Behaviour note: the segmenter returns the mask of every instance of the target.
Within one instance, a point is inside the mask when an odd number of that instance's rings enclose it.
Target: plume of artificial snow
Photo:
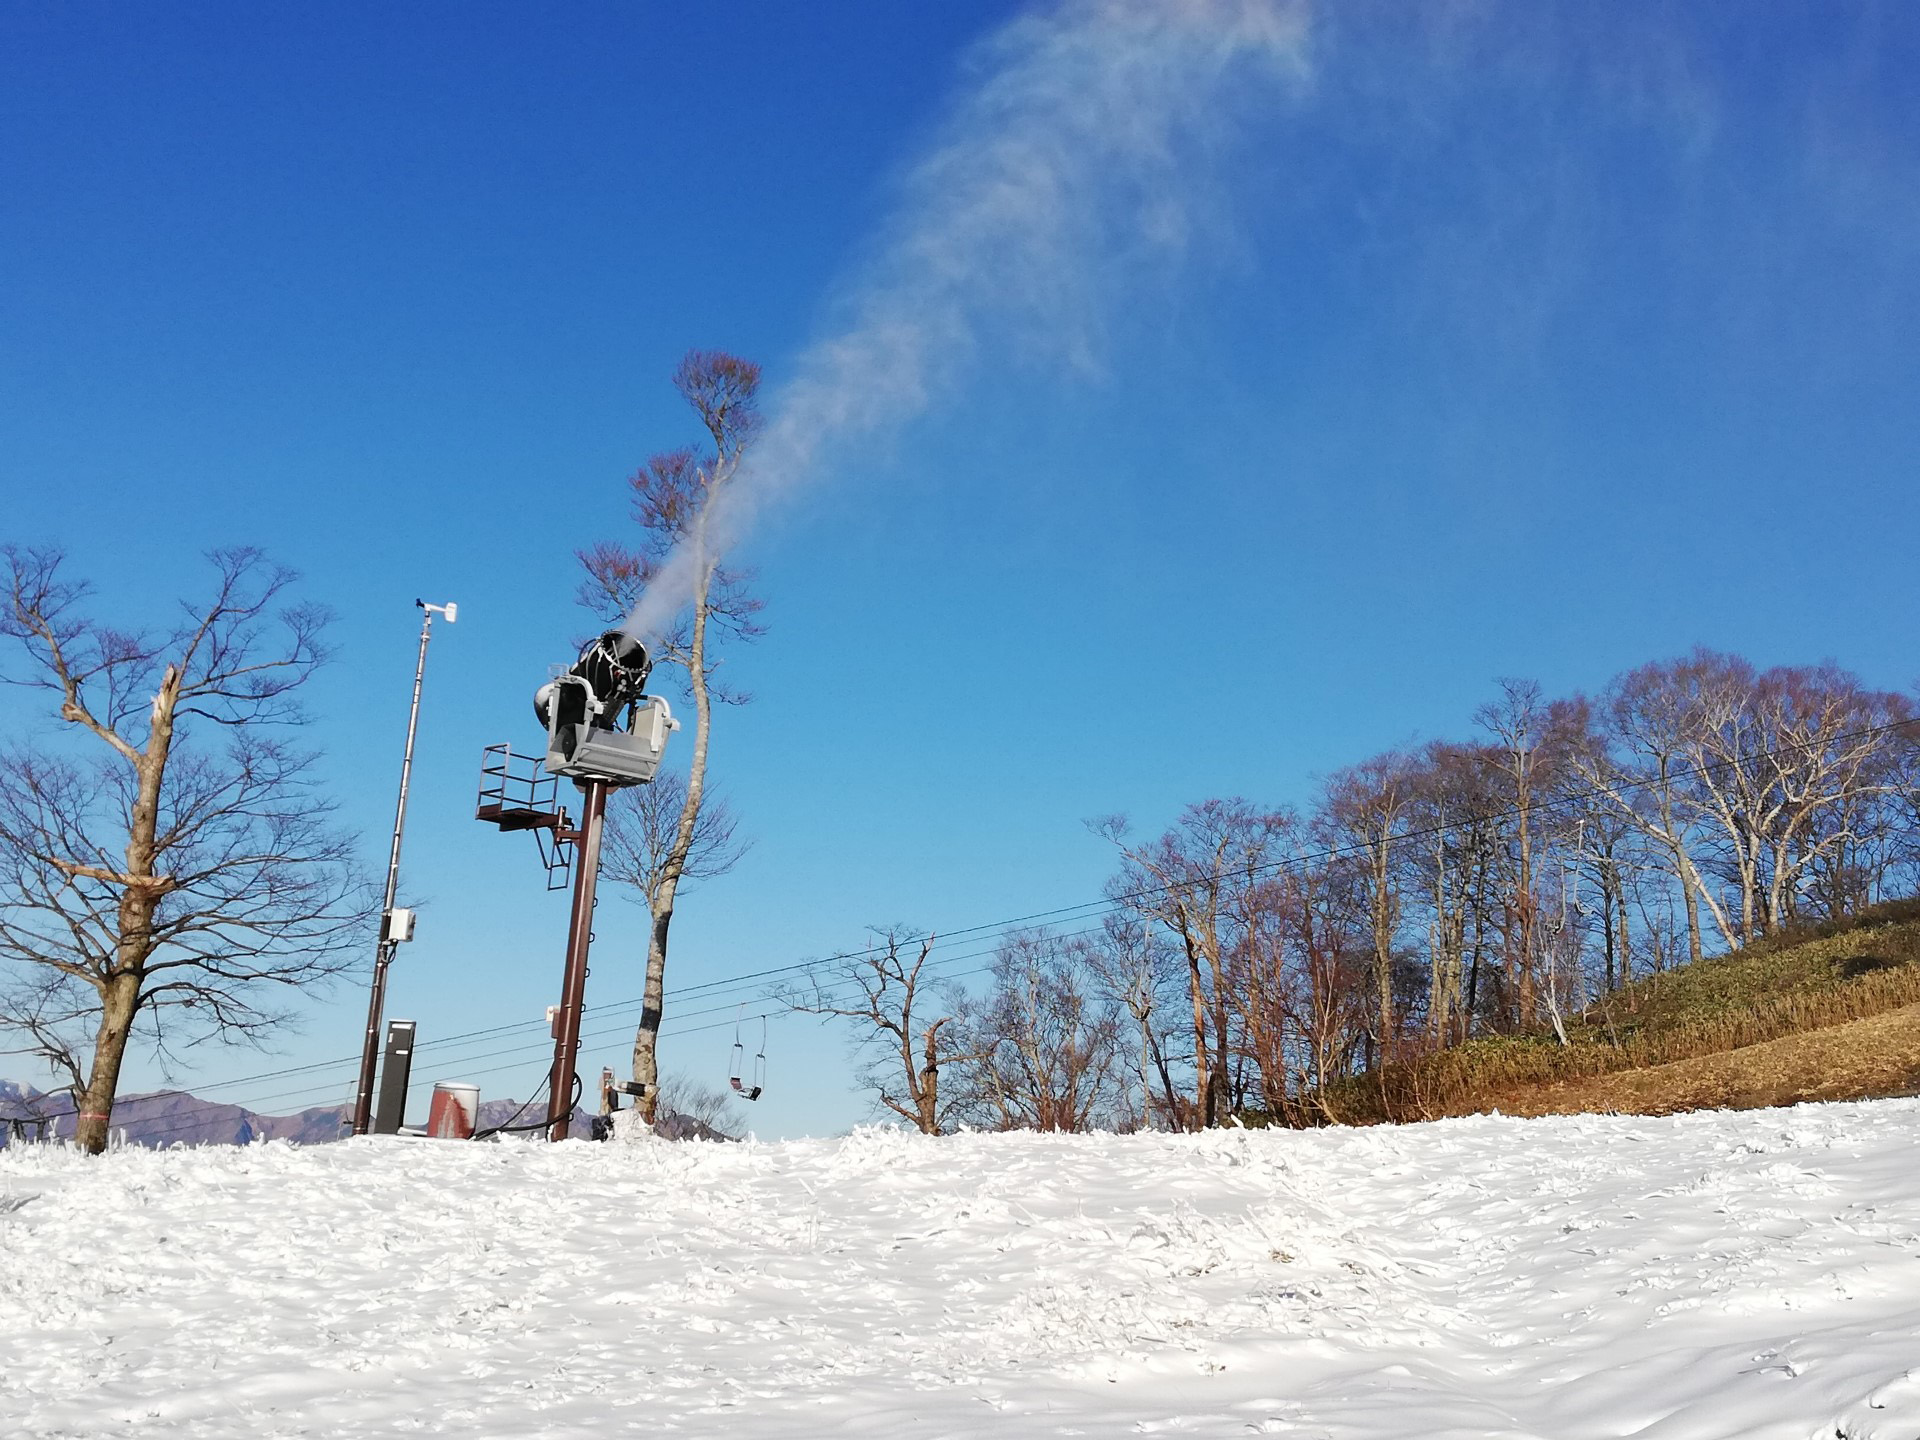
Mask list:
[[[1013,21],[973,51],[961,90],[925,153],[906,173],[898,203],[869,254],[842,288],[834,324],[796,360],[790,380],[768,399],[766,425],[745,463],[713,494],[703,528],[705,552],[721,554],[739,541],[770,498],[803,485],[838,452],[898,429],[951,393],[988,336],[1069,369],[1096,369],[1102,316],[1121,285],[1137,283],[1184,253],[1209,190],[1210,158],[1248,101],[1279,100],[1306,78],[1305,8],[1291,0],[1065,0]],[[690,599],[698,557],[685,549],[664,562],[625,625],[636,636],[656,636]]]

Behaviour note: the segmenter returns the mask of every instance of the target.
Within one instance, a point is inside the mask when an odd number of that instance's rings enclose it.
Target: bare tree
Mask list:
[[[1319,811],[1332,845],[1356,849],[1363,865],[1373,950],[1375,997],[1378,1008],[1378,1045],[1383,1059],[1393,1059],[1400,1030],[1400,1017],[1396,1014],[1394,976],[1402,909],[1399,882],[1404,867],[1396,864],[1398,848],[1405,837],[1406,820],[1416,801],[1417,789],[1411,756],[1391,751],[1336,773],[1327,784]]]
[[[1505,974],[1504,994],[1508,1024],[1531,1025],[1538,1019],[1539,945],[1539,897],[1535,890],[1539,843],[1534,807],[1549,781],[1552,749],[1549,708],[1536,681],[1509,678],[1500,680],[1501,697],[1478,708],[1474,718],[1494,739],[1485,752],[1496,766],[1511,820],[1509,845],[1503,851],[1506,884],[1504,888]]]
[[[1169,830],[1147,845],[1130,844],[1126,818],[1117,815],[1094,821],[1092,828],[1120,851],[1123,866],[1108,886],[1110,898],[1175,936],[1187,961],[1188,997],[1191,1006],[1195,1095],[1186,1123],[1196,1129],[1226,1123],[1232,1100],[1232,1002],[1227,971],[1246,916],[1243,892],[1274,864],[1291,821],[1283,813],[1262,811],[1241,798],[1191,804]]]
[[[1744,659],[1702,650],[1689,659],[1699,675],[1689,735],[1693,772],[1689,782],[1701,817],[1712,829],[1738,895],[1737,920],[1702,889],[1730,946],[1778,929],[1787,919],[1796,889],[1808,867],[1852,838],[1850,828],[1821,821],[1888,792],[1889,728],[1912,717],[1904,697],[1865,690],[1856,677],[1833,666],[1779,667],[1758,673]]]
[[[671,1138],[738,1139],[740,1118],[729,1092],[681,1074],[669,1074],[662,1081],[659,1089],[655,1132]]]
[[[1253,1104],[1291,1124],[1337,1109],[1343,1081],[1374,1065],[1493,1032],[1549,1024],[1564,1046],[1586,1002],[1701,953],[1703,922],[1734,946],[1802,917],[1846,915],[1910,881],[1920,865],[1920,730],[1911,697],[1872,690],[1834,665],[1759,670],[1737,657],[1705,651],[1620,675],[1598,701],[1548,701],[1532,681],[1501,681],[1499,698],[1475,713],[1483,738],[1378,757],[1334,774],[1307,823],[1236,800],[1191,805],[1162,837],[1136,845],[1119,819],[1094,823],[1123,857],[1108,890],[1119,925],[1089,951],[1089,973],[1138,1037],[1137,1091],[1166,1124],[1198,1128]],[[1413,945],[1425,932],[1426,964],[1413,964]]]
[[[895,925],[875,932],[877,943],[859,955],[848,956],[815,975],[808,986],[783,988],[778,998],[795,1011],[850,1021],[856,1047],[868,1056],[863,1078],[883,1106],[928,1135],[938,1135],[947,1128],[960,1098],[942,1080],[943,1071],[972,1057],[964,1036],[963,998],[950,986],[934,984],[925,972],[935,937]]]
[[[1290,1049],[1296,1104],[1324,1105],[1325,1086],[1353,1070],[1355,1055],[1370,1032],[1368,1024],[1371,943],[1370,910],[1363,887],[1356,882],[1356,868],[1323,858],[1288,867],[1279,878],[1277,905],[1288,980],[1286,1002],[1294,1018],[1298,1042]]]
[[[1239,932],[1228,966],[1228,992],[1235,1022],[1238,1060],[1252,1067],[1254,1080],[1237,1084],[1239,1106],[1250,1105],[1257,1086],[1259,1107],[1270,1117],[1295,1118],[1295,1084],[1312,1025],[1302,1009],[1305,974],[1301,965],[1297,903],[1300,893],[1295,866],[1286,874],[1260,878],[1237,897]]]
[[[1137,1096],[1141,1120],[1181,1129],[1183,1107],[1174,1073],[1191,1058],[1180,1051],[1182,1027],[1176,1015],[1185,989],[1184,964],[1169,945],[1135,915],[1119,909],[1105,917],[1099,935],[1091,939],[1083,958],[1090,973],[1110,1001],[1125,1011],[1137,1033]]]
[[[1679,660],[1645,665],[1618,678],[1607,688],[1594,736],[1573,756],[1581,778],[1654,844],[1674,878],[1684,910],[1690,960],[1702,957],[1703,908],[1728,947],[1744,943],[1787,922],[1806,887],[1860,889],[1848,873],[1851,857],[1895,852],[1898,844],[1883,806],[1895,804],[1902,791],[1899,727],[1914,713],[1905,697],[1867,690],[1851,675],[1830,665],[1758,670],[1742,658],[1702,648]]]
[[[1111,1120],[1115,1112],[1119,1023],[1115,1008],[1104,1002],[1095,981],[1087,944],[1039,929],[1008,934],[995,953],[992,988],[982,1004],[970,1013],[966,1043],[969,1111],[980,1121],[994,1128],[1078,1132]]]
[[[325,657],[321,608],[280,603],[294,577],[249,548],[215,552],[212,599],[182,606],[182,621],[164,635],[115,629],[82,613],[90,587],[64,578],[58,550],[5,548],[9,588],[0,632],[21,641],[26,661],[13,682],[51,692],[78,745],[15,744],[0,759],[0,953],[14,972],[0,996],[0,1022],[67,1081],[77,1112],[76,1143],[91,1153],[104,1149],[129,1041],[138,1032],[168,1064],[180,1050],[211,1041],[261,1044],[292,1018],[273,995],[298,995],[342,971],[372,912],[372,895],[356,880],[348,839],[331,826],[331,807],[314,791],[312,756],[287,744],[284,730],[303,721],[296,693]]]
[[[1643,665],[1612,680],[1596,709],[1597,725],[1590,743],[1576,745],[1571,755],[1575,770],[1592,790],[1647,837],[1671,871],[1682,901],[1690,962],[1704,956],[1699,901],[1708,892],[1694,855],[1696,842],[1687,782],[1695,762],[1696,692],[1701,680],[1697,656],[1691,660]]]
[[[693,742],[675,829],[652,874],[649,896],[651,922],[642,1012],[633,1055],[633,1078],[646,1088],[638,1104],[648,1121],[654,1120],[658,1086],[658,1038],[663,1012],[665,966],[676,897],[700,841],[714,703],[742,703],[746,697],[717,681],[715,643],[722,636],[748,640],[762,633],[757,617],[762,605],[748,590],[749,574],[729,566],[707,531],[714,501],[729,487],[757,430],[758,365],[721,352],[693,351],[682,359],[672,382],[697,414],[711,444],[705,451],[686,449],[656,454],[630,480],[633,515],[642,537],[636,546],[604,543],[578,555],[588,575],[581,602],[611,618],[625,617],[670,557],[678,553],[691,558],[690,599],[666,635],[656,638],[656,657],[682,669],[695,712]]]
[[[1920,745],[1911,725],[1901,725],[1880,735],[1880,748],[1864,784],[1852,787],[1809,819],[1805,840],[1798,846],[1799,873],[1784,893],[1785,906],[1791,919],[1805,914],[1834,916],[1852,913],[1885,899],[1915,856],[1914,845],[1920,834],[1912,813],[1913,801],[1920,796]],[[1912,710],[1903,697],[1893,697],[1909,715]]]
[[[1430,1043],[1456,1044],[1470,1033],[1478,999],[1478,975],[1487,924],[1486,888],[1496,836],[1499,803],[1491,788],[1491,766],[1481,762],[1478,747],[1433,741],[1413,760],[1416,794],[1413,827],[1423,838],[1401,844],[1401,862],[1411,873],[1407,889],[1426,912],[1428,945],[1427,1036]]]
[[[616,791],[609,800],[603,836],[602,875],[630,887],[635,900],[653,910],[675,854],[686,803],[686,781],[676,772],[664,772],[651,784]],[[692,840],[679,861],[678,882],[683,889],[694,882],[728,873],[744,856],[752,843],[738,835],[738,821],[724,799],[709,789],[697,814]]]
[[[1633,978],[1633,943],[1628,900],[1636,876],[1634,849],[1635,830],[1617,810],[1585,790],[1570,792],[1565,809],[1577,822],[1571,859],[1597,900],[1603,987],[1604,992],[1628,986]]]

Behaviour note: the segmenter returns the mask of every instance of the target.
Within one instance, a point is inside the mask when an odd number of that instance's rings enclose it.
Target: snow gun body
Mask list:
[[[582,781],[600,779],[617,788],[650,782],[657,772],[670,732],[679,728],[664,697],[643,693],[653,662],[642,642],[613,629],[588,644],[573,665],[541,687],[534,696],[535,713],[549,736],[545,764],[549,772]]]

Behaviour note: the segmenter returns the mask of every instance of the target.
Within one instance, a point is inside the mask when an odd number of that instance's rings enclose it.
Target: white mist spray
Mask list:
[[[1305,81],[1306,12],[1291,0],[1065,0],[1051,9],[1013,22],[973,52],[966,85],[927,153],[907,174],[901,202],[842,296],[838,324],[800,356],[790,381],[770,399],[766,427],[744,465],[711,500],[704,529],[709,552],[722,553],[738,542],[767,500],[806,481],[839,449],[895,429],[922,413],[957,383],[989,327],[1010,332],[1012,342],[1071,368],[1095,368],[1101,317],[1116,283],[1135,283],[1184,251],[1207,185],[1209,154],[1248,99],[1276,98]],[[656,636],[691,598],[695,559],[685,552],[668,557],[625,625],[636,636]]]

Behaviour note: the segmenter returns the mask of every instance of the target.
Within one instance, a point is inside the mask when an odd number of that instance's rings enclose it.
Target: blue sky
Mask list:
[[[1302,77],[1218,96],[1177,262],[1134,265],[1123,226],[1094,227],[1080,276],[1098,303],[1091,364],[1071,368],[1021,326],[984,318],[970,359],[927,411],[838,454],[749,535],[772,633],[728,662],[754,704],[721,716],[714,768],[757,844],[735,874],[692,891],[676,923],[671,987],[832,953],[891,920],[950,930],[1095,898],[1110,863],[1082,820],[1117,810],[1152,828],[1208,794],[1302,802],[1325,772],[1404,739],[1461,733],[1497,675],[1531,675],[1559,694],[1701,642],[1773,662],[1833,658],[1888,688],[1912,685],[1920,231],[1919,14],[1904,6],[1477,5],[1306,9]],[[404,876],[422,927],[396,968],[391,1013],[420,1020],[423,1039],[529,1019],[528,1052],[419,1071],[520,1095],[539,1084],[542,1010],[557,997],[565,902],[542,892],[530,845],[469,819],[481,746],[536,743],[527,697],[580,631],[573,548],[624,533],[624,478],[646,454],[693,438],[666,375],[689,346],[723,347],[761,360],[777,386],[835,318],[904,203],[903,181],[1004,51],[979,48],[1036,6],[734,6],[388,7],[9,5],[0,22],[0,462],[8,539],[63,542],[123,621],[193,585],[210,544],[263,544],[339,612],[340,657],[312,696],[337,795],[377,864],[390,818],[420,596],[463,607],[433,641]],[[770,1090],[752,1118],[763,1134],[835,1131],[861,1116],[837,1037],[791,1017],[772,1024]],[[317,1005],[281,1059],[206,1054],[193,1085],[353,1053],[365,999],[357,981]],[[604,901],[589,1005],[639,993],[640,911]],[[275,1110],[340,1098],[352,1067],[221,1092]],[[724,1081],[726,1029],[666,1040],[667,1068]],[[588,1073],[625,1052],[617,1038],[589,1051]]]

